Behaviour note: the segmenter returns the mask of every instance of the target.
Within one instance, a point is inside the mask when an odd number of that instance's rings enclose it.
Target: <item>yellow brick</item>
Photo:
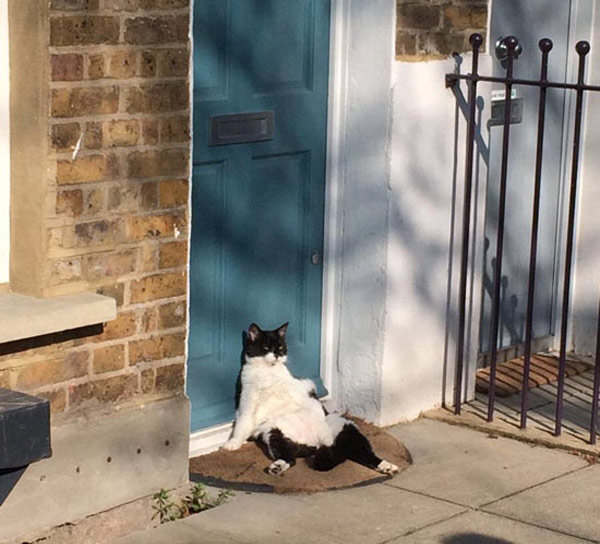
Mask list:
[[[140,123],[136,120],[118,120],[112,121],[108,124],[108,144],[113,147],[124,146],[134,146],[139,142],[140,136]]]
[[[119,370],[125,366],[125,345],[115,345],[113,346],[108,346],[99,348],[94,351],[93,369],[96,374]]]
[[[129,337],[133,335],[137,332],[137,320],[136,313],[132,311],[125,311],[118,314],[116,319],[107,323],[105,325],[103,334],[94,338],[94,340],[98,342]]]
[[[38,396],[49,400],[51,412],[52,414],[64,412],[66,405],[67,395],[65,390],[60,389],[58,390],[49,391],[41,392],[36,392],[36,396]]]
[[[176,364],[163,367],[161,367],[156,370],[155,388],[157,392],[182,392],[184,384],[185,368],[184,364]]]
[[[185,346],[185,336],[183,332],[175,334],[158,336],[147,339],[130,342],[129,349],[129,354],[130,366],[138,363],[154,361],[176,357],[184,354]]]
[[[172,208],[188,204],[189,193],[189,189],[187,180],[170,180],[161,182],[159,188],[159,200],[162,208]]]
[[[185,301],[179,301],[161,305],[159,308],[159,325],[161,329],[166,329],[184,326],[186,319],[186,305]]]
[[[185,272],[172,273],[152,275],[136,281],[131,281],[131,303],[140,303],[165,298],[179,296],[185,294],[187,289],[187,277]]]
[[[102,181],[117,177],[118,171],[117,159],[114,155],[94,155],[78,158],[72,161],[66,160],[59,160],[57,164],[57,181],[58,185],[63,185],[75,183],[82,183]]]
[[[188,245],[186,241],[180,242],[168,242],[160,245],[160,257],[159,264],[160,268],[169,268],[186,265],[188,252],[187,254]]]
[[[17,388],[28,390],[43,387],[52,384],[64,382],[79,377],[87,375],[89,359],[89,351],[74,351],[67,355],[64,359],[38,362],[27,365],[19,370],[17,378]]]
[[[173,237],[184,231],[186,227],[186,219],[184,214],[180,213],[175,213],[171,214],[166,214],[147,216],[135,216],[127,218],[127,234],[129,239],[134,240],[141,240],[147,238]]]
[[[76,386],[69,390],[69,404],[71,408],[77,408],[84,405],[95,404],[99,403],[103,404],[107,404],[126,401],[135,395],[138,387],[138,377],[134,374],[124,374],[117,376],[93,381]]]

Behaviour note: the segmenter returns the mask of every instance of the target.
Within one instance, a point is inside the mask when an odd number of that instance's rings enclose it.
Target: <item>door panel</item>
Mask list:
[[[501,297],[500,332],[500,347],[522,343],[524,339],[528,286],[529,249],[535,167],[539,88],[516,86],[517,97],[523,98],[523,118],[521,123],[511,125],[510,137]],[[539,232],[534,313],[534,338],[543,338],[553,334],[552,316],[555,285],[555,266],[559,196],[563,163],[563,119],[565,108],[565,90],[548,89],[547,100]],[[498,36],[516,35],[524,49],[514,64],[515,78],[539,79],[541,54],[538,47],[539,40],[544,37],[552,38],[554,44],[549,63],[549,79],[553,81],[566,81],[571,2],[567,0],[505,0],[492,3],[491,34],[492,47]],[[490,165],[487,200],[484,302],[481,332],[481,352],[490,350],[490,330],[491,298],[496,246],[496,230],[503,130],[502,126],[492,126],[489,130]],[[505,76],[505,70],[494,56],[494,76]],[[494,85],[492,89],[503,89],[502,85]]]
[[[230,39],[230,0],[202,0],[202,12],[194,7],[193,36],[195,53],[193,66],[194,80],[194,103],[203,100],[211,100],[226,99],[228,88],[228,43]]]
[[[188,393],[192,402],[192,427],[193,431],[233,419],[235,386],[241,360],[242,333],[252,321],[269,330],[289,321],[288,343],[290,368],[294,374],[316,380],[321,393],[325,392],[319,378],[320,358],[323,228],[327,107],[329,20],[329,0],[204,0],[194,4],[194,132],[193,145],[190,334],[188,370]],[[209,145],[211,118],[215,116],[273,111],[274,124],[273,139],[266,141],[214,146]],[[311,255],[320,256],[313,263]]]
[[[249,47],[249,66],[253,84],[253,92],[257,94],[266,94],[305,91],[310,91],[312,87],[313,61],[313,44],[315,20],[315,0],[297,0],[293,2],[286,0],[271,1],[270,24],[277,28],[280,33],[286,37],[286,47],[282,50],[279,42],[268,35],[256,36]],[[258,5],[249,2],[246,7],[250,10],[256,10]],[[255,18],[261,14],[251,13],[248,17]]]

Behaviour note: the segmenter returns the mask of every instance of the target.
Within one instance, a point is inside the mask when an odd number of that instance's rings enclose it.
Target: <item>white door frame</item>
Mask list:
[[[563,139],[562,162],[557,219],[557,239],[555,255],[555,286],[552,317],[553,349],[557,351],[560,349],[565,265],[566,265],[567,225],[571,175],[571,158],[574,126],[576,97],[574,91],[566,91],[566,100],[563,119]],[[580,40],[587,40],[593,44],[594,24],[594,3],[590,0],[572,0],[568,42],[567,71],[567,81],[576,82],[579,57],[575,51],[575,44]],[[578,204],[576,212],[576,220],[575,239],[569,303],[569,316],[567,334],[567,351],[572,347],[574,315],[576,308],[575,292],[576,280],[577,238],[580,206]],[[577,197],[580,200],[584,173],[586,126],[588,111],[584,102],[584,110],[582,130],[582,144],[580,149]],[[586,83],[592,79],[590,56],[588,56],[586,71]]]
[[[337,366],[339,326],[339,311],[341,295],[342,258],[341,260],[342,224],[341,201],[344,174],[345,154],[344,140],[346,113],[345,106],[347,66],[347,38],[349,10],[347,0],[331,0],[329,67],[329,81],[325,199],[321,333],[321,375],[324,385],[329,393],[325,399],[335,404],[337,396],[337,376],[335,370]],[[197,431],[190,435],[189,457],[205,454],[218,449],[228,439],[232,426],[232,422]]]

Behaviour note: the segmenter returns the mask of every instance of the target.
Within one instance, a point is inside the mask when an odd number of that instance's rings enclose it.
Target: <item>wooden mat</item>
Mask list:
[[[192,480],[202,482],[219,487],[241,490],[283,493],[307,493],[365,485],[386,480],[390,477],[347,460],[328,472],[320,472],[309,468],[304,459],[298,459],[296,464],[281,475],[273,476],[266,473],[265,469],[271,462],[255,443],[247,443],[239,450],[233,452],[221,450],[202,456],[190,459],[190,471]],[[361,430],[369,439],[377,455],[397,465],[401,471],[407,468],[412,462],[410,454],[405,446],[384,430],[359,420],[353,419]]]
[[[496,370],[496,383],[495,392],[498,397],[507,397],[521,392],[523,377],[524,358],[520,357],[497,365]],[[529,389],[554,382],[558,380],[559,363],[558,358],[553,356],[537,354],[531,357],[529,379]],[[476,391],[482,393],[488,393],[489,389],[490,371],[489,367],[476,371]],[[565,377],[573,376],[584,372],[590,368],[588,364],[578,361],[567,359]]]

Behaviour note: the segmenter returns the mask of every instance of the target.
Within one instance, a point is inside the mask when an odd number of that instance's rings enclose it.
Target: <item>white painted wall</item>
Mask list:
[[[416,417],[422,411],[440,405],[445,394],[451,403],[453,386],[458,268],[460,217],[462,198],[464,132],[455,133],[457,123],[464,129],[463,114],[457,110],[454,94],[444,86],[444,74],[454,69],[454,60],[423,63],[398,63],[394,59],[395,0],[357,1],[349,2],[346,104],[344,181],[342,191],[342,271],[336,399],[338,407],[383,425]],[[477,282],[470,283],[469,322],[471,343],[467,346],[467,360],[474,364],[476,353],[480,289]],[[473,224],[482,229],[482,198],[473,205],[480,211]],[[465,395],[473,394],[472,380],[465,381]],[[482,181],[476,188],[480,195],[485,188]],[[479,246],[471,263],[478,262]]]
[[[391,144],[391,168],[388,239],[385,340],[382,380],[382,409],[377,423],[388,424],[417,417],[423,411],[453,402],[457,329],[457,296],[459,281],[463,195],[466,110],[457,107],[456,95],[444,85],[444,74],[455,71],[455,60],[411,63],[399,62],[394,64],[394,75]],[[463,390],[466,397],[472,396],[474,384],[472,378],[476,361],[481,287],[479,275],[470,275],[468,288],[466,349]],[[479,137],[475,156],[476,166],[473,184],[471,268],[481,263],[484,195],[486,175],[485,167],[478,150],[484,151],[487,143]],[[465,54],[462,71],[470,71],[471,57]],[[457,91],[466,108],[466,89],[464,85]],[[481,70],[485,70],[487,57],[483,55],[480,62]]]
[[[343,223],[342,228],[341,259],[342,276],[340,289],[339,318],[340,327],[337,369],[337,393],[335,401],[339,408],[373,421],[378,418],[381,407],[381,385],[384,342],[387,244],[387,214],[389,195],[389,142],[392,68],[394,51],[395,0],[351,0],[348,4],[346,44],[347,74],[343,177],[341,201]]]
[[[449,272],[449,246],[455,182],[452,165],[454,148],[455,102],[452,92],[444,87],[444,74],[454,70],[454,62],[450,60],[422,63],[397,62],[394,67],[392,148],[387,272],[386,329],[383,372],[382,407],[379,423],[386,424],[417,417],[422,410],[439,406],[442,400],[443,378],[446,342],[446,319]],[[453,341],[450,349],[453,355],[456,346]]]
[[[9,265],[9,207],[10,185],[10,162],[9,143],[10,137],[9,114],[9,76],[8,27],[8,19],[7,0],[0,0],[0,284],[8,281]]]

